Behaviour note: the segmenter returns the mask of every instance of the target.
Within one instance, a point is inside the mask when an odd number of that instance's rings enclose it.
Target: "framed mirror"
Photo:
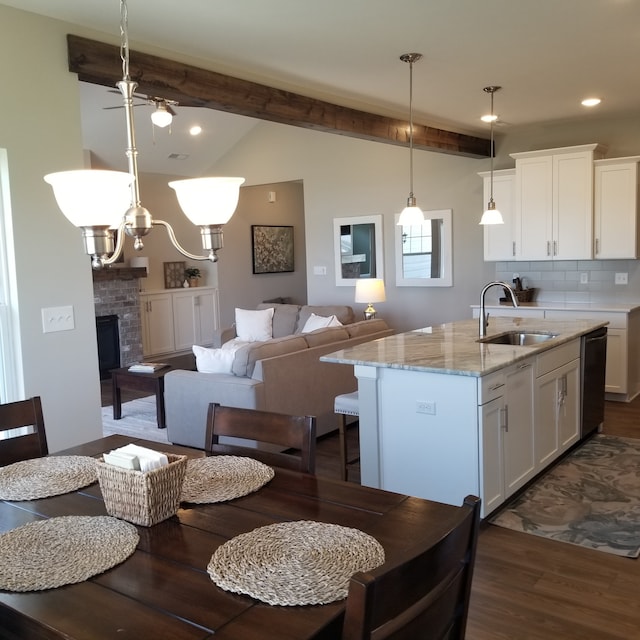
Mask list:
[[[453,285],[452,270],[452,209],[442,210],[424,211],[425,220],[421,225],[401,226],[397,225],[399,214],[395,215],[396,273],[396,286],[448,287]]]
[[[356,279],[365,278],[383,278],[383,260],[382,219],[381,215],[334,218],[334,245],[336,286],[355,286]]]

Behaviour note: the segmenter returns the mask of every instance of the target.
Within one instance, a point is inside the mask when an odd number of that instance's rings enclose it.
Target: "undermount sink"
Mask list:
[[[543,332],[512,331],[488,337],[478,340],[482,343],[511,345],[522,346],[528,346],[541,343],[557,337],[558,334]]]

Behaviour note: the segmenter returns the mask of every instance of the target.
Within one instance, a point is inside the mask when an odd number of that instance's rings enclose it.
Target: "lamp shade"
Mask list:
[[[159,104],[156,109],[151,115],[151,119],[153,124],[161,128],[166,127],[171,124],[173,117],[171,113],[167,109],[165,105]]]
[[[397,225],[404,226],[421,225],[424,221],[424,215],[422,211],[419,207],[415,206],[407,206],[401,212],[398,220]]]
[[[174,181],[168,183],[170,187],[174,189],[180,206],[185,214],[192,223],[197,226],[220,225],[226,224],[235,211],[239,197],[239,189],[246,179],[239,177],[207,177]]]
[[[117,227],[121,222],[124,215],[131,205],[131,193],[130,186],[134,178],[130,173],[102,170],[76,170],[46,174],[43,179],[52,186],[58,206],[71,223],[78,227],[106,226]]]
[[[382,279],[374,278],[361,278],[356,280],[355,295],[355,302],[368,304],[371,303],[382,302],[386,300],[384,282]]]
[[[489,206],[484,212],[482,216],[479,225],[490,225],[505,224],[501,213],[493,204],[493,207]]]

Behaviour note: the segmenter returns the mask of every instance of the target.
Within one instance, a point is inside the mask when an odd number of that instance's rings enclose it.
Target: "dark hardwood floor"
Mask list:
[[[619,557],[490,525],[482,527],[479,539],[466,638],[472,640],[640,640],[640,560]],[[625,437],[640,438],[640,397],[631,403],[606,402],[604,433]],[[339,455],[337,434],[319,439],[317,449],[317,474],[339,478]],[[357,429],[349,429],[350,452],[357,450]],[[103,384],[103,396],[107,405],[111,404],[110,380]],[[359,482],[359,465],[350,466],[349,480]]]

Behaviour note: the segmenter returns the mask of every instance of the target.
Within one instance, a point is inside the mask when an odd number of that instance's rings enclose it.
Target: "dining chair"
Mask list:
[[[248,456],[267,464],[286,468],[311,474],[315,474],[316,416],[295,416],[265,411],[222,406],[217,403],[211,403],[208,408],[205,450],[209,453]],[[244,446],[244,440],[255,441],[260,444],[272,445],[269,449]],[[243,440],[233,444],[220,442],[220,436],[238,438]]]
[[[12,463],[24,460],[49,455],[40,396],[36,396],[29,399],[0,405],[0,466],[5,466]],[[23,433],[23,427],[27,427],[27,432]],[[20,432],[11,432],[20,428]]]
[[[460,640],[464,639],[480,518],[480,498],[467,495],[451,529],[437,541],[426,546],[415,547],[390,568],[384,565],[372,571],[356,573],[350,580],[343,629],[342,640],[366,640],[373,639],[414,640],[418,638],[433,640]]]

